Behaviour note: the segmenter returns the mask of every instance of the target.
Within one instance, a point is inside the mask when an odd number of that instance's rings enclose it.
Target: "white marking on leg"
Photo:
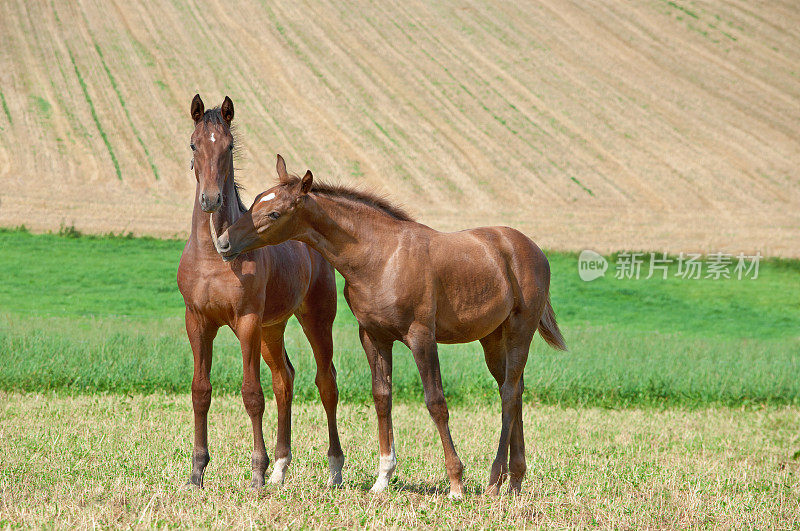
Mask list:
[[[379,461],[378,476],[371,490],[374,493],[379,493],[385,490],[396,468],[397,461],[395,452],[394,443],[392,443],[390,455],[385,456],[381,455]]]
[[[330,475],[328,482],[329,487],[338,485],[342,484],[342,472],[344,461],[344,455],[340,456],[328,456],[328,461],[329,465]]]
[[[275,197],[275,193],[273,192],[272,192],[261,198],[259,202],[269,201]]]
[[[271,484],[283,484],[288,467],[291,461],[291,453],[286,457],[276,459],[273,470],[270,477],[269,482]]]
[[[215,141],[215,139],[214,132],[212,132],[210,138],[210,140],[213,144]]]

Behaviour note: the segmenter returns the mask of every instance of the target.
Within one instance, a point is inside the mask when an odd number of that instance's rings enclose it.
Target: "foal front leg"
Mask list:
[[[372,377],[372,391],[378,422],[379,453],[380,453],[377,479],[371,489],[372,493],[379,493],[385,490],[396,468],[396,457],[394,445],[391,414],[392,390],[391,378],[392,374],[392,343],[378,340],[367,333],[364,329],[359,329],[360,338],[370,366]]]
[[[255,314],[249,314],[239,319],[235,330],[241,346],[243,363],[242,399],[252,425],[253,439],[253,450],[251,456],[252,479],[250,487],[255,489],[263,487],[265,483],[265,472],[269,463],[269,459],[266,453],[262,425],[263,414],[265,407],[265,401],[260,381],[261,343],[260,317]]]
[[[283,334],[285,330],[286,322],[280,324],[262,328],[262,356],[272,372],[272,385],[277,407],[277,434],[275,450],[275,464],[268,483],[275,484],[282,484],[291,461],[291,409],[293,394],[294,369],[291,364],[285,351]]]
[[[194,440],[192,462],[192,469],[187,485],[192,485],[202,488],[205,469],[210,461],[210,454],[208,448],[207,418],[211,400],[212,388],[210,381],[213,342],[219,327],[213,323],[209,322],[203,315],[187,308],[185,318],[186,328],[193,354],[194,364],[194,370],[191,388],[194,417]]]
[[[333,343],[331,329],[332,315],[331,321],[323,320],[316,320],[316,315],[310,313],[297,316],[311,345],[317,366],[315,381],[325,410],[328,424],[329,442],[329,448],[327,454],[329,466],[329,473],[328,486],[334,486],[342,484],[342,470],[344,462],[344,455],[341,447],[337,422],[338,390],[336,379],[336,370],[333,363]]]

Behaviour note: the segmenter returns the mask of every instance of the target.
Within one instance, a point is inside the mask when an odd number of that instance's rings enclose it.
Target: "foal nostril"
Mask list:
[[[228,238],[223,234],[218,238],[217,243],[218,251],[223,253],[230,250],[230,242]]]
[[[212,212],[217,210],[221,206],[223,199],[221,194],[217,194],[211,197],[205,193],[201,193],[199,200],[200,205],[205,212]]]

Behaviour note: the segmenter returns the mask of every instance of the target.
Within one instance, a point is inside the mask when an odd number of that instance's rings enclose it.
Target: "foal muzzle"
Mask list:
[[[209,213],[217,212],[222,204],[222,195],[218,193],[209,195],[204,193],[202,193],[199,200],[200,206],[203,211]]]

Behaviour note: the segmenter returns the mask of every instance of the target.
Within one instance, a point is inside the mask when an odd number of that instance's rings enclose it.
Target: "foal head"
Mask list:
[[[204,212],[216,212],[224,202],[222,193],[226,180],[234,178],[231,174],[234,140],[231,131],[231,125],[234,115],[233,102],[226,96],[220,108],[205,111],[203,103],[198,93],[193,99],[191,105],[191,115],[195,125],[190,144],[193,154],[192,166],[199,185],[199,205]]]
[[[258,195],[250,209],[236,222],[227,229],[217,240],[217,250],[225,261],[232,261],[241,253],[267,245],[275,245],[298,236],[301,229],[298,225],[296,217],[298,210],[313,184],[313,176],[310,170],[300,179],[288,175],[283,157],[277,155],[277,172],[280,180],[279,184]]]

